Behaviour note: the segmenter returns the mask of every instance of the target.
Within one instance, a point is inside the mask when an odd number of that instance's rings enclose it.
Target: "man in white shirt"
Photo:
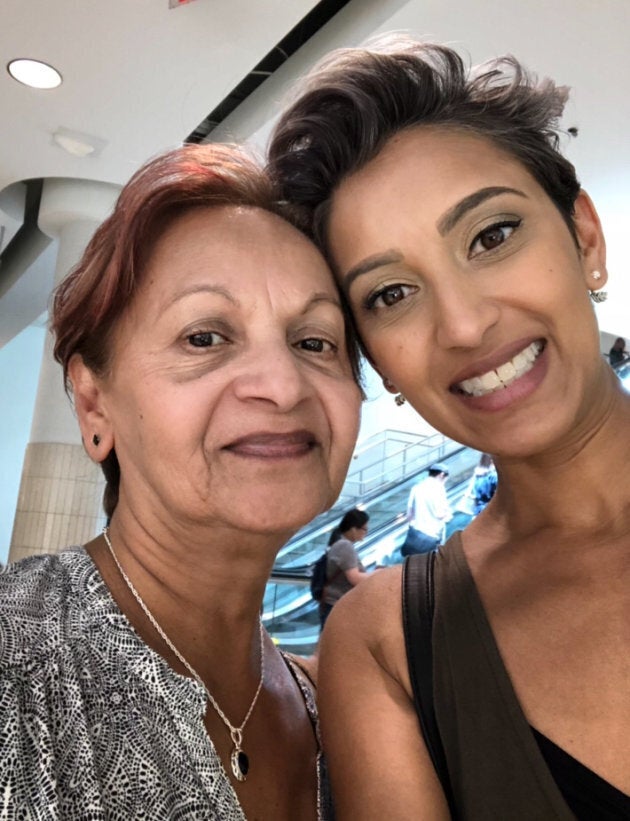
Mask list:
[[[446,523],[452,518],[452,511],[446,495],[445,483],[449,473],[447,466],[442,463],[436,463],[430,467],[426,478],[412,488],[409,498],[407,510],[407,518],[409,522],[409,528],[406,540],[401,550],[403,556],[435,550],[443,541]]]

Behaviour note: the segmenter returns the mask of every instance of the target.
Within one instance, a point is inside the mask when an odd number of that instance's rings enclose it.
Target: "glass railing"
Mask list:
[[[367,441],[360,450],[355,451],[348,475],[339,498],[333,508],[317,517],[298,533],[279,551],[274,568],[274,572],[310,566],[326,547],[330,533],[347,510],[359,505],[373,515],[374,511],[370,509],[373,500],[382,497],[406,480],[415,476],[433,462],[440,461],[466,450],[462,445],[439,434],[424,436],[391,430],[387,430]],[[370,527],[373,531],[377,522],[370,521]]]
[[[289,651],[303,655],[312,654],[319,635],[318,605],[311,599],[309,586],[311,565],[326,549],[331,531],[347,509],[358,504],[369,514],[369,535],[357,547],[362,562],[367,568],[401,562],[400,549],[407,531],[406,509],[410,488],[418,481],[423,470],[437,460],[446,462],[450,470],[448,492],[453,508],[467,486],[470,475],[478,461],[479,453],[441,436],[422,442],[411,437],[406,446],[412,451],[406,457],[396,445],[396,440],[404,441],[397,432],[387,432],[395,434],[385,442],[379,442],[359,454],[360,464],[354,467],[348,478],[352,489],[332,510],[316,519],[298,533],[280,552],[264,597],[263,620],[267,629],[280,646]],[[381,449],[386,466],[379,470],[374,465],[375,447]],[[361,496],[355,495],[358,487],[367,491]]]

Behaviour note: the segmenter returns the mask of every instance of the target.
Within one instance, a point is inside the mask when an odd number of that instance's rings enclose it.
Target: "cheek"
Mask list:
[[[376,331],[359,329],[372,364],[382,377],[386,377],[400,387],[399,383],[415,379],[430,368],[430,354],[432,347],[427,334],[423,334],[421,325],[415,322],[412,328],[405,327],[404,323],[394,324],[387,329]]]
[[[143,450],[159,459],[160,454],[174,454],[180,457],[190,453],[207,431],[211,404],[202,399],[198,390],[182,391],[180,386],[176,389],[160,381],[156,384],[145,378],[133,391],[129,390],[126,395],[118,397],[116,420],[120,438],[130,448]]]

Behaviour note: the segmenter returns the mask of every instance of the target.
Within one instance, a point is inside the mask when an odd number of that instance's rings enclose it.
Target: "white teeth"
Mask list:
[[[465,393],[475,396],[481,396],[505,388],[515,380],[531,370],[536,359],[543,349],[543,345],[539,340],[530,344],[527,348],[515,355],[512,359],[493,370],[476,377],[462,381],[457,387]]]
[[[499,378],[504,384],[510,381],[515,377],[516,373],[516,369],[513,363],[510,361],[500,366],[495,370]]]
[[[481,383],[481,388],[482,392],[491,391],[502,386],[501,380],[495,371],[490,371],[478,379]]]
[[[529,360],[525,353],[521,352],[521,353],[516,355],[512,361],[515,369],[518,372],[523,370],[527,366],[529,362],[535,360]]]

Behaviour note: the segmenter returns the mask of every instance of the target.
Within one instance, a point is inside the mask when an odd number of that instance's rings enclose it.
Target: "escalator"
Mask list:
[[[467,485],[480,454],[440,435],[425,437],[394,431],[386,431],[367,443],[354,457],[353,464],[339,499],[333,508],[315,519],[300,531],[280,550],[266,589],[263,606],[263,621],[267,630],[281,648],[300,655],[311,655],[319,637],[319,620],[317,603],[311,599],[309,586],[311,566],[326,548],[331,532],[348,509],[359,506],[370,515],[370,535],[356,546],[362,562],[367,569],[400,562],[400,548],[407,532],[406,511],[407,501],[411,487],[420,480],[422,473],[435,461],[445,462],[449,468],[449,482],[447,492],[454,508]]]

